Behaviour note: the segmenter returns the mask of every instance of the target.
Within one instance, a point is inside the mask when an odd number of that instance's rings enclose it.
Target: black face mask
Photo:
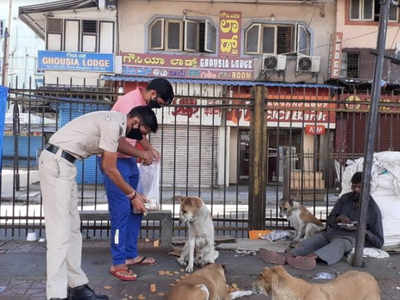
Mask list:
[[[126,135],[127,138],[138,140],[142,140],[143,139],[143,135],[139,128],[132,128]]]
[[[360,199],[360,193],[358,192],[353,191],[353,198],[355,201],[359,201]]]
[[[161,108],[161,105],[157,102],[158,101],[153,99],[149,101],[148,106],[151,108]]]

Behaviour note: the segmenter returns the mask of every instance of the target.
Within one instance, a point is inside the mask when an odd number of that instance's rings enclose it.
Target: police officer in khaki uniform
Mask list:
[[[152,159],[151,151],[145,151],[134,148],[122,137],[129,137],[133,138],[139,134],[147,134],[150,128],[154,133],[157,129],[157,120],[153,111],[148,106],[140,106],[131,110],[128,115],[112,111],[101,111],[88,113],[71,121],[59,130],[50,138],[49,143],[41,154],[39,161],[39,172],[46,227],[47,249],[47,299],[59,299],[80,300],[107,300],[108,296],[96,295],[88,285],[88,279],[81,267],[82,239],[80,229],[80,219],[78,209],[77,185],[76,180],[77,171],[74,163],[76,159],[83,159],[93,155],[102,155],[102,169],[131,200],[132,206],[136,211],[144,212],[145,197],[136,192],[123,178],[117,168],[116,164],[118,151],[134,156],[140,157],[147,161]]]

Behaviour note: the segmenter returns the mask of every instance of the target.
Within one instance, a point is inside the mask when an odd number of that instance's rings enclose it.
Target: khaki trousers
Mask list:
[[[47,280],[46,289],[47,299],[54,298],[67,298],[67,287],[73,287],[79,286],[88,283],[88,279],[81,267],[82,239],[80,228],[80,218],[78,210],[78,202],[76,177],[77,171],[75,165],[60,156],[61,150],[56,155],[44,149],[40,155],[39,164],[40,187],[42,195],[44,212],[47,244]]]

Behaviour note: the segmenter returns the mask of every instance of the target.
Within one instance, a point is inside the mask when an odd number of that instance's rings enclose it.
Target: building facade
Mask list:
[[[346,103],[340,107],[344,110],[337,115],[336,146],[336,153],[359,154],[364,152],[365,128],[369,106],[367,104],[371,98],[372,81],[374,76],[380,7],[380,1],[372,0],[337,0],[336,32],[332,39],[336,46],[332,50],[332,61],[330,71],[330,78],[336,81],[335,83],[343,87],[341,99]],[[400,101],[399,89],[400,67],[397,61],[400,49],[400,37],[398,33],[400,29],[400,22],[399,7],[391,3],[387,33],[385,52],[386,58],[384,62],[382,80],[382,95],[380,101],[389,105],[380,107],[380,113],[376,151],[400,150],[400,140],[392,129],[400,126],[398,114],[399,110],[397,106]],[[395,60],[387,59],[392,56]]]
[[[123,88],[126,93],[154,77],[166,77],[174,83],[177,104],[188,105],[188,109],[166,108],[157,112],[163,124],[162,132],[152,137],[152,143],[163,149],[164,173],[163,183],[167,185],[228,185],[248,178],[249,134],[251,114],[247,106],[251,98],[251,87],[261,83],[266,87],[268,103],[266,118],[270,155],[268,181],[279,181],[282,177],[278,162],[281,146],[289,146],[304,159],[294,163],[293,167],[311,171],[318,167],[313,156],[324,152],[331,142],[336,125],[335,114],[326,111],[334,106],[334,86],[324,84],[329,78],[331,38],[336,31],[336,3],[323,1],[233,1],[120,1],[60,1],[45,5],[28,6],[20,9],[20,17],[45,40],[45,51],[38,53],[39,69],[44,72],[46,84],[71,83],[89,86],[99,84]],[[218,102],[221,97],[230,97],[236,108],[225,110],[216,108],[209,110],[203,106],[228,103]],[[188,177],[188,169],[201,170]],[[184,169],[178,164],[186,164]]]

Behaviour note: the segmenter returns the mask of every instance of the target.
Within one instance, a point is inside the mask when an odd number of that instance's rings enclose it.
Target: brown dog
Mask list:
[[[266,267],[253,284],[253,288],[254,292],[258,292],[266,295],[271,295],[273,300],[329,300],[333,299],[338,300],[380,300],[380,289],[374,277],[367,273],[356,271],[349,271],[339,276],[335,279],[326,283],[320,284],[313,284],[292,276],[281,266],[276,266],[271,268]]]
[[[224,270],[221,264],[210,264],[203,268],[198,270],[179,281],[169,291],[167,299],[171,300],[230,300],[231,298],[228,292]]]

